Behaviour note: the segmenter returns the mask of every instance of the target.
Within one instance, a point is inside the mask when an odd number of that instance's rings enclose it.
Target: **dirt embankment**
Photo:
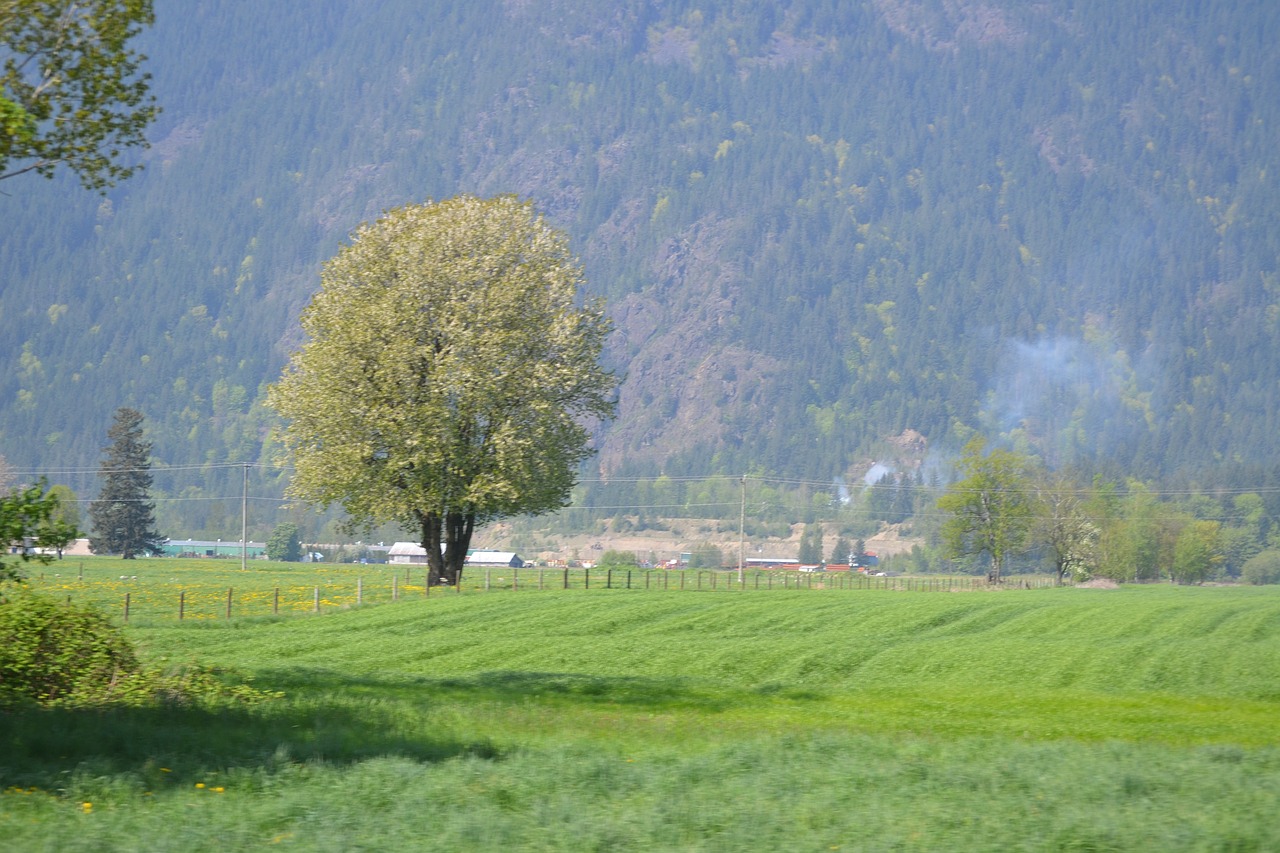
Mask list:
[[[513,531],[509,525],[497,524],[477,534],[477,547],[516,551],[526,559],[551,560],[593,560],[608,550],[632,551],[639,559],[657,562],[674,559],[701,544],[708,543],[719,547],[727,563],[736,563],[740,543],[737,527],[714,520],[681,519],[669,521],[664,529],[586,534],[532,534]],[[744,557],[796,558],[804,525],[792,525],[790,536],[786,538],[748,539],[742,543]],[[906,553],[922,540],[901,536],[897,526],[889,526],[865,540],[867,550],[883,558]],[[824,537],[823,554],[829,555],[839,536],[832,529]]]

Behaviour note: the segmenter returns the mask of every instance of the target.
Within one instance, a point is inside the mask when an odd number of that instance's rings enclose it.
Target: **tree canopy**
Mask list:
[[[475,525],[512,514],[545,512],[567,504],[578,464],[589,454],[587,419],[611,416],[616,379],[597,364],[610,324],[599,304],[577,304],[583,273],[563,234],[550,226],[531,204],[506,195],[490,199],[460,196],[446,201],[401,207],[356,230],[351,239],[322,269],[322,287],[301,315],[308,338],[268,394],[269,404],[288,421],[283,440],[295,466],[289,494],[303,500],[342,505],[355,525],[393,521],[420,532],[434,582],[457,582]]]
[[[299,530],[297,524],[290,522],[282,522],[276,526],[266,544],[266,554],[269,559],[290,562],[299,562],[302,558],[302,547],[299,537]]]
[[[960,467],[963,477],[951,486],[938,501],[939,508],[951,516],[943,523],[941,531],[945,549],[953,556],[984,556],[990,560],[989,581],[999,583],[1006,560],[1024,546],[1035,518],[1035,502],[1032,494],[1033,480],[1030,475],[1031,460],[1015,452],[999,449],[985,453],[985,440],[976,436],[966,446]]]
[[[0,180],[33,171],[48,177],[62,164],[76,173],[85,188],[100,191],[129,176],[139,167],[120,164],[122,149],[147,145],[143,132],[159,111],[149,93],[150,75],[137,72],[144,57],[128,47],[133,37],[154,19],[151,0],[0,0]]]
[[[60,525],[55,528],[51,522],[58,507],[58,498],[50,491],[46,491],[44,481],[36,485],[12,489],[6,494],[0,494],[0,580],[21,580],[24,576],[21,564],[33,560],[46,563],[51,559],[47,554],[33,549],[55,545],[52,539],[60,539],[67,529]],[[17,552],[13,559],[6,559],[10,546],[16,546]]]

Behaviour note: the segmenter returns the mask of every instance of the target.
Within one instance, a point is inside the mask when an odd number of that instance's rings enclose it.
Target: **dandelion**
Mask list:
[[[220,786],[213,788],[212,790],[217,793],[224,793],[225,789],[224,787]]]
[[[92,811],[92,802],[83,802],[81,805],[82,811],[87,814]]]
[[[206,787],[204,782],[198,782],[194,784],[197,789],[203,789]]]
[[[159,768],[161,772],[168,773],[172,772],[170,768],[162,767],[160,768]]]

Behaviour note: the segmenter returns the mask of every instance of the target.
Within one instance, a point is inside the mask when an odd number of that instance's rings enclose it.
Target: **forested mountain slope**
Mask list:
[[[1275,189],[1280,172],[1280,7],[1262,0],[1107,4],[960,0],[642,2],[638,0],[472,0],[424,4],[400,0],[160,0],[143,45],[163,114],[152,130],[147,170],[100,199],[65,178],[9,180],[0,199],[0,450],[18,470],[43,470],[84,490],[92,481],[55,472],[96,466],[112,411],[125,404],[145,412],[159,465],[198,469],[157,485],[175,497],[239,491],[239,464],[272,456],[261,394],[298,341],[297,315],[318,283],[318,266],[357,224],[394,205],[463,193],[527,195],[567,231],[618,325],[609,357],[624,375],[618,420],[602,428],[598,464],[609,477],[754,472],[809,478],[859,477],[891,437],[913,429],[944,451],[977,429],[1058,463],[1110,466],[1143,478],[1208,477],[1239,466],[1280,464],[1280,208]],[[193,501],[183,521],[192,532],[217,527],[210,504]],[[269,492],[281,482],[255,471],[255,490]]]

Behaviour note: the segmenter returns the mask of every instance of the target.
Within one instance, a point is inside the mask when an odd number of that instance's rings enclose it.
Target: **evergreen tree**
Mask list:
[[[808,565],[821,563],[822,557],[823,532],[821,524],[808,524],[802,533],[800,541],[798,558],[800,563]]]
[[[689,564],[689,568],[721,568],[724,564],[724,556],[722,551],[712,543],[701,542],[692,549]]]
[[[133,409],[122,407],[116,411],[113,424],[108,433],[110,444],[103,449],[105,457],[100,467],[102,488],[98,499],[91,504],[89,512],[94,532],[89,545],[94,553],[120,554],[125,559],[131,559],[142,553],[160,554],[164,540],[155,530],[154,504],[149,497],[152,480],[150,469],[151,443],[142,439],[143,414]]]
[[[845,536],[840,536],[836,541],[832,549],[829,563],[844,564],[851,562],[851,558],[853,547],[849,540]]]

